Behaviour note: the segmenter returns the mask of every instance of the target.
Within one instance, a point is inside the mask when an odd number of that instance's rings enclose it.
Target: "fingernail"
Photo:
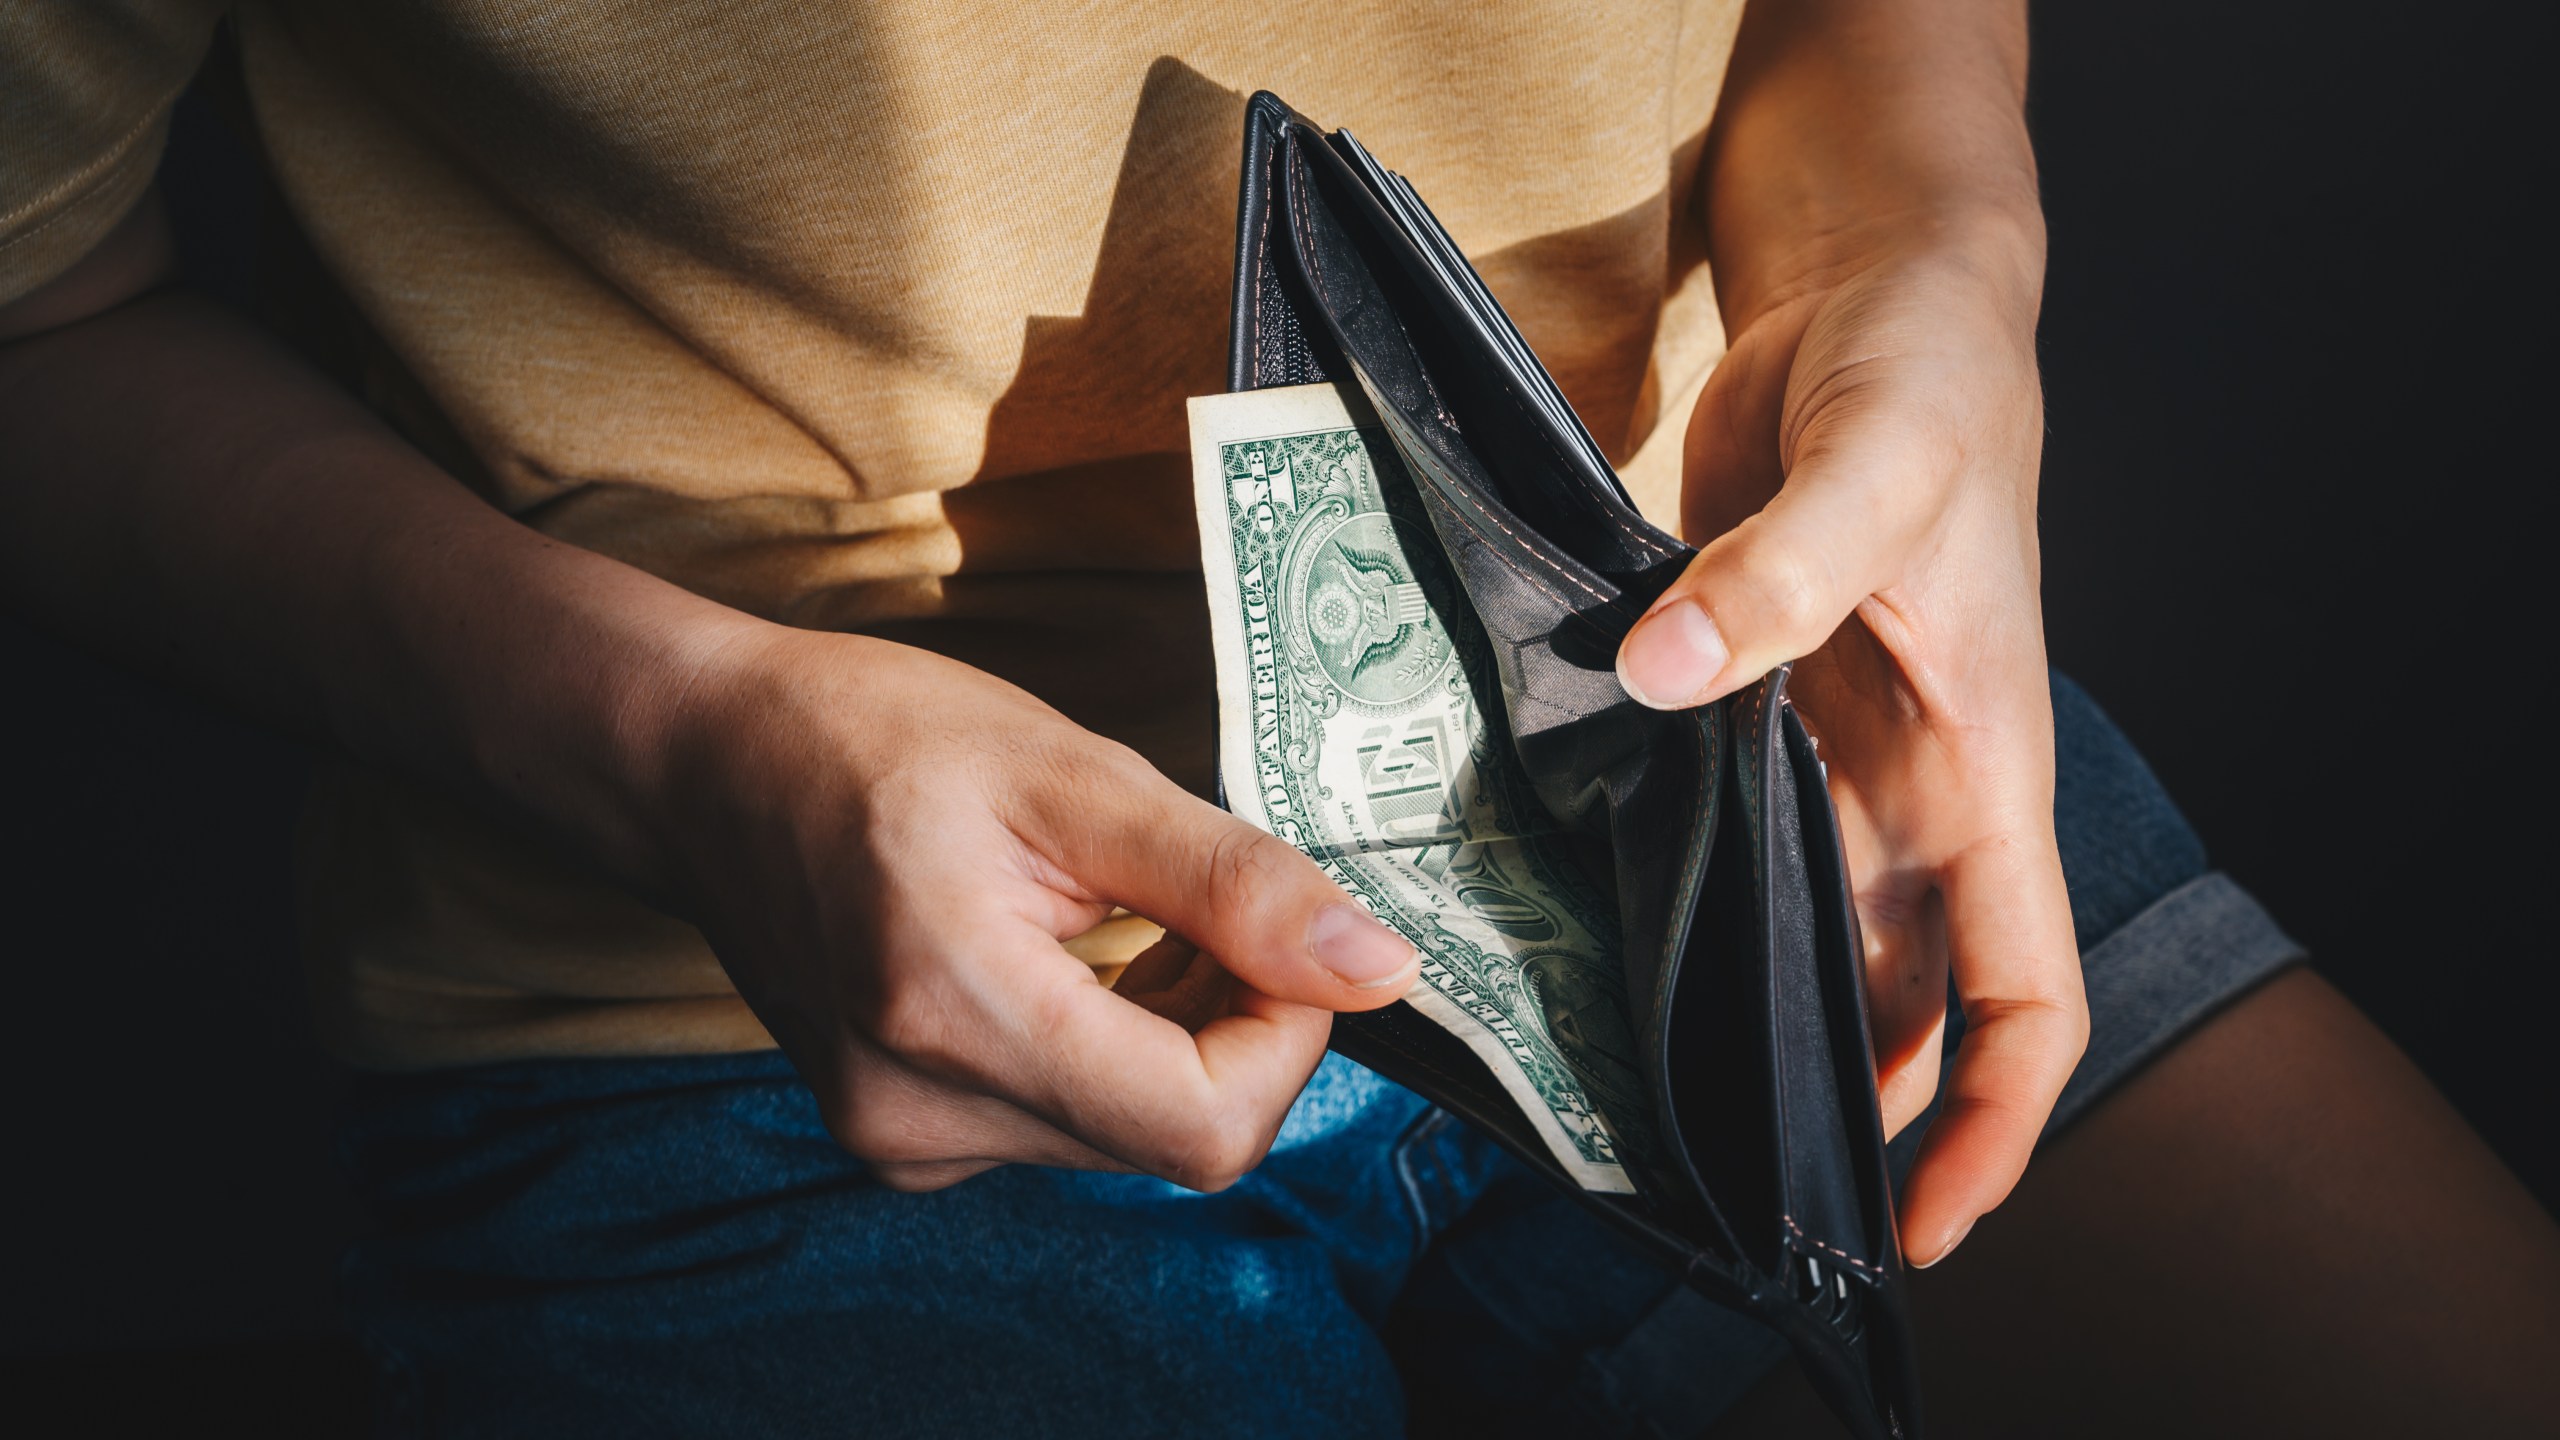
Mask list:
[[[1356,988],[1371,989],[1398,980],[1416,955],[1415,947],[1354,903],[1335,903],[1320,911],[1309,923],[1308,940],[1310,950],[1321,965]]]
[[[1924,1270],[1932,1267],[1946,1259],[1969,1235],[1979,1218],[1978,1216],[1967,1221],[1957,1230],[1935,1257],[1928,1261],[1916,1264],[1914,1268]]]
[[[1616,668],[1623,687],[1636,701],[1655,709],[1673,709],[1696,703],[1728,662],[1729,652],[1714,621],[1699,604],[1686,600],[1663,606],[1639,622],[1620,649]]]

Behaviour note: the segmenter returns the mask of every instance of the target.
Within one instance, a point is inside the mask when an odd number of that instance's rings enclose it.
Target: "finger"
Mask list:
[[[1128,963],[1111,987],[1119,995],[1144,1004],[1143,997],[1175,989],[1189,976],[1200,953],[1197,947],[1178,935],[1167,932]]]
[[[1946,474],[1939,450],[1905,421],[1890,396],[1858,400],[1855,413],[1810,432],[1799,444],[1783,486],[1761,511],[1709,542],[1631,631],[1618,652],[1617,671],[1630,697],[1655,708],[1684,708],[1712,701],[1819,647],[1865,598],[1895,581],[1927,515],[1934,513]]]
[[[1943,879],[1951,968],[1968,1025],[1946,1080],[1942,1112],[1931,1125],[1906,1186],[1902,1223],[1906,1251],[1916,1266],[1933,1265],[1957,1245],[1980,1217],[2004,1200],[2023,1172],[2052,1109],[2087,1043],[2088,1014],[2063,877],[2048,824],[2032,843],[2011,838],[1975,846],[1956,858]]]
[[[1102,807],[1083,794],[1078,812],[1047,817],[1059,865],[1079,883],[1162,924],[1216,958],[1228,973],[1267,996],[1330,1010],[1370,1010],[1391,1002],[1413,984],[1420,965],[1414,947],[1351,899],[1308,858],[1279,839],[1166,783],[1123,787]]]
[[[1942,1067],[1948,998],[1948,986],[1943,903],[1934,886],[1915,898],[1878,886],[1861,889],[1857,898],[1865,947],[1869,1018],[1878,1071],[1879,1102],[1888,1139],[1919,1117],[1936,1095]]]
[[[1048,983],[1009,1009],[1025,1028],[1002,1052],[996,1090],[1090,1147],[1131,1166],[1199,1190],[1222,1189],[1259,1163],[1289,1107],[1322,1058],[1330,1024],[1329,1011],[1277,1000],[1240,985],[1233,988],[1227,1013],[1210,1020],[1196,1033],[1115,995],[1087,977],[1082,983]],[[1028,966],[1005,972],[1028,976]]]
[[[1071,1138],[1054,1126],[997,1098],[958,1089],[922,1074],[857,1040],[849,1045],[833,1104],[824,1106],[830,1132],[844,1149],[878,1169],[894,1169],[909,1180],[958,1164],[987,1168],[1000,1163],[1023,1163],[1087,1170],[1122,1171],[1130,1167]],[[966,1177],[953,1172],[941,1184]]]
[[[1879,1103],[1888,1140],[1917,1118],[1934,1098],[1940,1076],[1948,997],[1944,909],[1933,874],[1913,868],[1881,869],[1872,858],[1880,849],[1859,806],[1843,805],[1842,829],[1849,846],[1851,875],[1868,877],[1854,895],[1863,947],[1869,1029],[1877,1070]]]
[[[1878,1096],[1885,1140],[1892,1141],[1925,1112],[1936,1093],[1943,1067],[1944,1010],[1942,1006],[1938,1023],[1928,1028],[1924,1042],[1913,1048],[1896,1063],[1879,1066]]]
[[[1800,323],[1786,323],[1790,316],[1773,315],[1774,322],[1751,326],[1713,366],[1690,421],[1684,458],[1679,515],[1686,538],[1702,545],[1759,512],[1779,490],[1785,477],[1776,441],[1786,388],[1803,333]]]
[[[998,1167],[1001,1162],[981,1160],[910,1164],[873,1164],[871,1175],[888,1189],[905,1193],[925,1193],[949,1187]]]
[[[1928,1108],[1939,1082],[1948,1000],[1944,912],[1935,868],[1897,862],[1901,851],[1879,828],[1880,818],[1849,759],[1834,743],[1837,730],[1816,737],[1830,764],[1826,779],[1843,847],[1847,873],[1856,880],[1853,899],[1863,953],[1867,1016],[1886,1137],[1890,1140]],[[1810,661],[1797,669],[1798,680],[1817,695],[1823,687],[1825,666]],[[1899,777],[1884,788],[1885,803],[1891,808],[1910,788]],[[1837,642],[1819,657],[1836,661]],[[1865,751],[1871,762],[1884,747]],[[1853,728],[1845,733],[1868,739]],[[1816,717],[1803,714],[1810,728]]]
[[[1229,1012],[1237,983],[1215,960],[1179,938],[1170,934],[1135,961],[1113,987],[1114,993],[1195,1033],[1219,1016]]]

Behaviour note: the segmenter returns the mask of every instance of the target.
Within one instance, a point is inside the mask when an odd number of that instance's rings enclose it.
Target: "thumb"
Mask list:
[[[1284,841],[1170,785],[1101,822],[1077,826],[1076,852],[1060,858],[1079,882],[1192,942],[1250,988],[1272,997],[1334,1011],[1373,1010],[1403,996],[1419,972],[1416,948],[1354,901],[1312,861]]]
[[[1632,629],[1618,652],[1617,673],[1630,696],[1651,707],[1678,710],[1718,699],[1819,648],[1867,597],[1892,582],[1918,516],[1915,501],[1935,490],[1911,472],[1913,447],[1898,443],[1887,427],[1852,426],[1831,444],[1804,446],[1784,485],[1766,507],[1705,547]]]

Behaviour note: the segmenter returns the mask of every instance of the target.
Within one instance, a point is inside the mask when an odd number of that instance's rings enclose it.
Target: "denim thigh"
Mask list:
[[[770,1054],[647,1061],[533,1062],[377,1083],[341,1151],[379,1228],[348,1257],[342,1293],[381,1371],[385,1433],[444,1436],[1263,1435],[1395,1433],[1404,1407],[1376,1326],[1420,1250],[1481,1189],[1490,1155],[1421,1148],[1448,1123],[1409,1092],[1331,1057],[1296,1105],[1267,1163],[1224,1194],[1202,1196],[1150,1178],[1009,1166],[933,1194],[893,1193],[835,1145],[788,1064]]]

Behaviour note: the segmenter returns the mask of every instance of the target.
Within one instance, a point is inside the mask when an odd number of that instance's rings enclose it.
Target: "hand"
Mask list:
[[[894,1188],[936,1189],[1006,1162],[1148,1172],[1199,1190],[1221,1189],[1257,1164],[1325,1049],[1331,1011],[1372,1009],[1400,997],[1417,975],[1416,954],[1291,847],[1179,789],[1133,752],[1081,729],[1022,690],[928,652],[854,637],[771,630],[722,654],[680,709],[654,808],[668,887],[705,931],[740,990],[812,1088],[832,1134]],[[1166,925],[1168,941],[1133,966],[1117,994],[1059,943],[1098,924],[1117,903]]]
[[[1826,759],[1862,923],[1882,1102],[1889,1132],[1908,1124],[1936,1093],[1950,969],[1968,1021],[1944,1100],[1904,1191],[1903,1244],[1916,1265],[1935,1264],[2012,1188],[2087,1038],[2087,1012],[2053,824],[2053,733],[2039,609],[2035,503],[2042,420],[2033,346],[2036,288],[2015,265],[1983,262],[2007,240],[1886,222],[1839,238],[1746,317],[1695,410],[1687,439],[1683,524],[1704,550],[1627,638],[1619,667],[1630,692],[1650,704],[1685,707],[1715,699],[1800,656],[1791,690]]]

